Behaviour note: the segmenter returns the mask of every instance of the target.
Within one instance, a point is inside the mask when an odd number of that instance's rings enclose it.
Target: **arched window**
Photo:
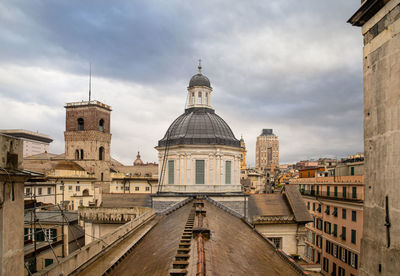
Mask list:
[[[104,147],[100,147],[99,150],[99,160],[104,160]]]
[[[192,104],[195,104],[195,94],[196,93],[192,92]]]
[[[84,152],[82,148],[80,151],[80,159],[83,160],[84,158]]]
[[[84,189],[86,190],[83,190],[82,195],[85,196],[89,196],[89,192],[88,189]]]
[[[79,160],[79,152],[78,148],[75,152],[75,159],[78,160]]]
[[[201,104],[202,104],[202,92],[198,92],[198,103]]]
[[[78,118],[77,122],[78,124],[78,131],[83,131],[84,129],[84,122],[83,118]]]
[[[99,131],[104,132],[104,121],[102,118],[99,122]]]

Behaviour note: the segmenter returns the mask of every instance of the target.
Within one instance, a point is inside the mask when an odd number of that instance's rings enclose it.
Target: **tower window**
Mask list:
[[[196,93],[192,92],[192,104],[195,104],[195,94]]]
[[[104,121],[102,118],[99,122],[99,130],[100,132],[104,132]]]
[[[104,160],[104,147],[100,147],[99,150],[99,160]]]
[[[198,103],[201,104],[202,104],[202,92],[198,92]]]
[[[79,160],[79,152],[78,148],[75,152],[75,159],[78,160]]]
[[[196,165],[195,179],[195,183],[198,184],[205,184],[205,161],[203,160],[196,160],[195,166]]]
[[[83,131],[84,129],[84,122],[83,118],[78,118],[77,122],[78,124],[78,131]]]
[[[80,151],[80,159],[83,160],[84,158],[84,152],[82,148]]]

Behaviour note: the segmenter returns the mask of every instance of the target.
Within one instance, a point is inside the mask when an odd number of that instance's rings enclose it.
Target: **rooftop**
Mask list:
[[[37,132],[21,129],[3,129],[5,130],[0,130],[0,133],[6,134],[10,136],[18,138],[23,138],[38,141],[47,143],[51,143],[53,140],[48,135]]]

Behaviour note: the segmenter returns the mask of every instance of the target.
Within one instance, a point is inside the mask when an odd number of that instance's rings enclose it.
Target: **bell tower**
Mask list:
[[[110,174],[110,163],[111,159],[110,154],[111,135],[110,130],[110,123],[111,107],[96,100],[87,101],[68,103],[65,105],[66,113],[66,129],[64,134],[65,138],[65,159],[73,161],[77,163],[94,176],[103,188],[102,190],[106,192],[109,190]]]

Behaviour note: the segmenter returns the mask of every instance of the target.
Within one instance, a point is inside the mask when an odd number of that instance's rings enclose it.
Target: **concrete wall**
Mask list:
[[[0,276],[5,275],[23,275],[24,271],[24,246],[23,242],[24,228],[24,184],[26,177],[17,175],[12,169],[22,169],[23,144],[21,140],[6,136],[0,135],[0,224]],[[8,157],[8,153],[14,154],[17,158],[15,166],[10,164]]]
[[[114,246],[120,241],[128,234],[136,229],[141,225],[154,217],[154,212],[152,209],[136,219],[121,226],[112,232],[102,237],[102,240],[96,240],[87,245],[80,250],[73,253],[67,257],[61,260],[59,264],[54,264],[33,275],[52,275],[56,276],[63,275],[68,275],[97,255],[101,252],[105,250],[110,246]]]
[[[361,275],[398,275],[400,268],[400,204],[399,182],[400,176],[399,166],[400,162],[399,150],[400,146],[400,66],[400,0],[391,0],[382,7],[374,11],[374,15],[362,26],[362,33],[364,37],[363,59],[364,63],[364,124],[365,178],[364,233],[362,241],[361,268]],[[391,222],[390,228],[385,226],[387,211]],[[388,235],[391,239],[389,244]]]

